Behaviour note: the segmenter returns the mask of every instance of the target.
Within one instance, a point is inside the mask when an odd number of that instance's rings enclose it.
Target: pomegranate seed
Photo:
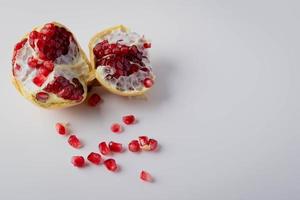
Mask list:
[[[122,144],[121,143],[117,143],[112,141],[109,143],[109,149],[113,152],[122,152]]]
[[[76,167],[80,167],[78,168],[84,167],[85,163],[84,157],[82,156],[73,156],[71,160],[72,164]]]
[[[132,152],[136,152],[140,151],[140,149],[139,142],[136,140],[132,140],[128,145],[128,149]]]
[[[74,135],[70,135],[68,139],[68,143],[73,147],[78,149],[78,147],[79,149],[82,145],[79,139]]]
[[[97,165],[99,165],[102,159],[100,154],[93,152],[92,152],[88,155],[87,159],[91,162]]]
[[[56,127],[55,125],[57,132],[61,135],[66,135],[67,133],[67,128],[61,123],[56,123]]]
[[[50,72],[46,67],[43,66],[38,69],[38,74],[40,74],[46,77],[48,76]]]
[[[49,94],[44,92],[38,92],[36,95],[36,100],[37,100],[44,103],[48,100],[49,96]]]
[[[116,171],[117,169],[117,165],[114,159],[108,159],[104,161],[104,164],[108,170],[112,171]]]
[[[157,149],[158,143],[155,139],[150,139],[149,142],[150,151],[153,151]]]
[[[38,60],[32,57],[29,57],[27,62],[28,66],[32,68],[36,68],[38,64]]]
[[[151,43],[145,43],[143,44],[144,48],[151,48]]]
[[[148,78],[145,78],[143,82],[144,86],[147,88],[148,88],[152,87],[154,83],[152,79]]]
[[[34,84],[40,87],[41,86],[43,86],[41,85],[45,82],[46,78],[44,75],[40,74],[38,76],[34,77],[32,81],[33,81]]]
[[[140,174],[140,179],[142,179],[144,181],[148,182],[152,182],[153,179],[152,178],[151,174],[143,170],[142,170]]]
[[[99,95],[94,93],[95,94],[92,94],[88,100],[88,105],[92,107],[94,107],[101,101],[101,97]]]
[[[16,51],[20,49],[24,46],[27,41],[27,38],[24,39],[15,45],[14,50]]]
[[[149,141],[147,136],[139,136],[139,143],[141,147],[142,145],[142,147],[146,145],[149,145]]]
[[[54,68],[54,65],[52,61],[45,61],[44,60],[43,65],[48,71],[52,72]]]
[[[123,118],[122,119],[125,124],[130,125],[128,124],[133,124],[135,122],[135,118],[134,115],[126,115],[128,116],[123,116]]]
[[[106,143],[107,142],[101,142],[98,147],[99,147],[100,152],[104,155],[108,155],[110,152],[110,150]]]
[[[116,123],[114,123],[113,125],[112,123],[111,130],[112,132],[116,133],[120,133],[122,130],[122,128],[120,124]]]
[[[15,64],[15,66],[13,68],[13,74],[15,77],[16,73],[17,72],[21,70],[21,66],[17,64]]]

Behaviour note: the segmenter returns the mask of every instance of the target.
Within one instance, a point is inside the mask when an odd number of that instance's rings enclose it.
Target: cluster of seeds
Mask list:
[[[98,145],[99,152],[92,152],[85,158],[90,162],[96,165],[99,165],[103,163],[107,170],[114,172],[118,171],[118,165],[115,159],[111,158],[104,159],[104,156],[113,156],[113,153],[121,153],[125,151],[125,148],[122,143],[111,141],[108,143],[102,140]],[[128,150],[132,152],[138,152],[142,150],[147,151],[153,151],[157,150],[158,146],[158,142],[154,139],[150,139],[146,136],[139,136],[137,140],[133,140],[129,142],[128,146]],[[71,147],[78,149],[84,146],[83,145],[79,138],[74,134],[70,134],[67,141]],[[86,166],[86,162],[84,157],[80,155],[76,155],[71,158],[71,162],[75,167],[82,168]],[[63,135],[69,135],[68,124],[57,123],[55,127],[58,134]],[[94,107],[100,102],[101,98],[98,94],[92,94],[87,102],[89,106]],[[125,125],[131,125],[135,123],[136,119],[134,115],[127,115],[122,117],[122,120]],[[149,182],[153,180],[151,175],[146,171],[142,170],[140,173],[140,179]],[[117,132],[119,133],[122,129],[120,124],[114,123],[111,127],[111,131],[115,133]]]

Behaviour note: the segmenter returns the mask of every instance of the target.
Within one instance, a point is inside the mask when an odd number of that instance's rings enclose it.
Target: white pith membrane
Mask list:
[[[14,76],[22,85],[26,93],[31,95],[36,96],[37,93],[42,92],[49,94],[49,98],[45,103],[49,104],[54,103],[68,102],[72,100],[70,100],[59,97],[56,94],[44,91],[43,89],[50,83],[54,81],[54,77],[61,76],[67,79],[72,83],[72,78],[77,78],[85,89],[85,81],[89,75],[89,67],[81,55],[78,47],[76,43],[72,39],[70,42],[68,53],[57,58],[53,61],[54,67],[53,71],[49,73],[44,83],[40,87],[33,83],[33,79],[38,73],[38,68],[33,68],[28,65],[28,58],[32,56],[40,61],[42,61],[34,50],[29,44],[29,40],[27,40],[23,47],[17,51],[16,58],[13,68],[18,64],[21,67],[20,70],[15,70],[15,74]]]
[[[133,73],[128,76],[121,76],[117,79],[114,77],[110,79],[106,79],[107,75],[113,75],[115,72],[115,68],[108,66],[96,66],[96,73],[113,87],[120,91],[141,91],[144,87],[143,81],[147,78],[154,79],[154,76],[152,72],[152,68],[150,66],[150,62],[148,58],[148,49],[144,47],[144,43],[151,43],[145,39],[144,36],[140,36],[140,35],[134,32],[126,32],[121,30],[117,30],[106,36],[100,39],[95,43],[94,47],[99,43],[105,40],[107,40],[109,44],[114,44],[119,43],[117,44],[125,45],[129,47],[135,45],[139,52],[142,52],[142,61],[146,66],[141,66],[137,63],[131,62],[130,60],[130,64],[134,64],[138,65],[143,68],[147,68],[148,71],[139,70]],[[102,58],[111,56],[107,55]]]

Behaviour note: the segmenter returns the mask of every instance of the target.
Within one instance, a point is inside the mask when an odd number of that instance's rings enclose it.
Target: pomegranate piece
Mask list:
[[[122,130],[122,128],[120,124],[116,123],[115,123],[111,125],[111,131],[115,133],[120,133]]]
[[[139,143],[141,147],[148,145],[149,145],[149,140],[147,136],[139,136],[138,140],[139,138]]]
[[[118,168],[116,163],[114,159],[108,159],[104,161],[104,164],[108,170],[113,171],[113,172],[117,170],[117,168]]]
[[[97,153],[93,152],[92,152],[88,155],[87,159],[94,164],[99,165],[102,159],[101,155]]]
[[[57,133],[59,133],[61,135],[66,135],[67,134],[67,130],[66,126],[61,123],[56,123],[56,126],[55,126]]]
[[[117,143],[112,141],[109,143],[109,147],[110,151],[115,152],[122,152],[123,148],[122,150],[122,144],[121,143]]]
[[[103,155],[107,155],[110,154],[110,150],[106,143],[107,142],[101,142],[101,144],[100,142],[98,146],[100,151]]]
[[[125,124],[130,125],[128,124],[133,124],[135,122],[135,118],[134,115],[125,115],[127,116],[123,116],[122,119]]]
[[[79,139],[74,135],[70,135],[68,139],[68,143],[73,147],[78,149],[78,147],[79,149],[82,145]]]
[[[150,139],[149,142],[149,147],[150,151],[152,151],[156,150],[158,146],[158,142],[154,139]]]
[[[146,171],[142,170],[140,174],[140,179],[147,182],[152,182],[153,180],[152,176],[151,175],[151,174]]]
[[[128,149],[132,152],[139,152],[140,150],[140,146],[138,141],[136,140],[132,140],[128,145]]]
[[[92,107],[94,107],[101,101],[101,97],[99,95],[94,93],[95,94],[92,94],[88,100],[88,105]]]
[[[40,74],[37,75],[37,76],[32,79],[33,83],[38,86],[41,87],[46,80],[46,77],[44,75]]]
[[[143,82],[144,86],[147,88],[148,88],[152,87],[154,83],[152,79],[148,78],[145,78]]]
[[[85,163],[84,157],[82,156],[73,156],[71,160],[71,163],[76,167],[80,167],[78,168],[84,167]]]

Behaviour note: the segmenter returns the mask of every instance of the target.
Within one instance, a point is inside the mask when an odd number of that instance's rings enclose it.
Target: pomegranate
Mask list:
[[[87,157],[88,160],[94,164],[99,165],[102,159],[101,155],[97,153],[93,152],[91,152]]]
[[[76,167],[82,168],[83,166],[84,168],[85,162],[84,157],[82,156],[73,156],[71,159],[71,163]]]
[[[152,182],[153,180],[152,176],[151,175],[151,174],[146,171],[142,170],[140,174],[140,179],[147,182]]]
[[[56,22],[52,22],[36,28],[29,33],[25,35],[21,41],[15,45],[12,61],[13,82],[19,92],[26,98],[32,102],[42,107],[49,108],[60,108],[75,105],[80,103],[86,98],[87,92],[87,84],[92,78],[92,69],[85,55],[71,32],[64,26]]]
[[[122,119],[123,122],[128,125],[133,124],[135,121],[135,116],[133,115],[125,115],[127,116],[123,116]]]
[[[151,46],[151,44],[145,37],[130,31],[124,26],[120,25],[103,31],[97,34],[91,39],[89,44],[91,64],[95,70],[95,78],[107,89],[116,94],[124,96],[134,96],[141,95],[154,85],[154,75],[149,61],[148,50]]]
[[[120,124],[117,123],[113,123],[115,124],[112,124],[110,128],[112,132],[117,133],[118,133],[122,132],[122,128]]]
[[[109,171],[111,171],[115,172],[118,168],[117,164],[115,160],[110,158],[111,159],[108,159],[104,161],[104,164]]]

